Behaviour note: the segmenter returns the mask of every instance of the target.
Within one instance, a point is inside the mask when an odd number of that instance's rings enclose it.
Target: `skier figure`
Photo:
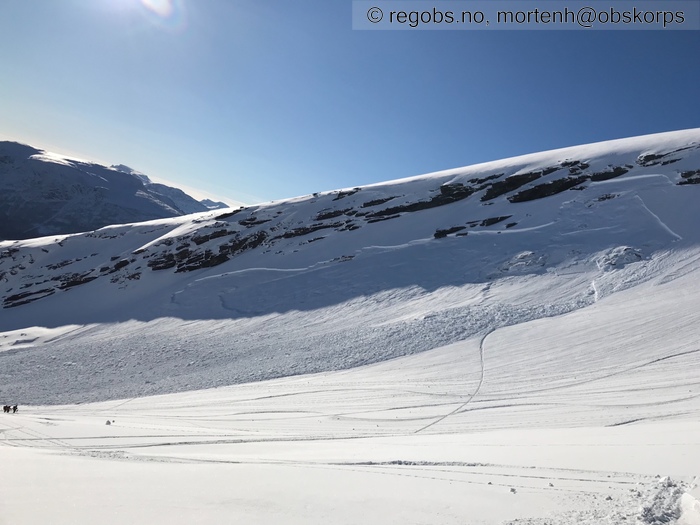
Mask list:
[[[13,413],[16,413],[18,410],[18,405],[14,405],[12,408]]]

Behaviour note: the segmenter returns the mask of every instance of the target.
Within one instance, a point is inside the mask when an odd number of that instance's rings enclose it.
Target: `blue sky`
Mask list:
[[[124,163],[147,174],[223,197],[251,203],[388,180],[548,149],[629,136],[700,126],[700,31],[352,31],[350,0],[21,0],[0,3],[0,139],[13,140],[109,164]]]

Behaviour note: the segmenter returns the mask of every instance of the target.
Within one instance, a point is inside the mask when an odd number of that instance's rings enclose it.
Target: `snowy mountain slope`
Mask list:
[[[565,315],[518,324],[426,352],[353,369],[174,394],[68,406],[21,407],[19,413],[0,418],[0,461],[10,475],[0,477],[0,489],[9,504],[0,513],[10,523],[188,523],[199,521],[226,522],[232,516],[247,523],[351,524],[362,523],[526,525],[697,525],[700,521],[697,469],[700,464],[700,359],[695,326],[700,300],[700,281],[682,256],[668,261],[658,277]],[[89,505],[65,505],[77,491]],[[92,374],[104,375],[103,361],[91,360]],[[510,292],[532,283],[510,283]],[[114,337],[124,328],[115,324]]]
[[[0,243],[0,399],[21,405],[18,413],[0,416],[0,492],[11,505],[0,506],[0,522],[34,524],[246,522],[251,523],[345,524],[614,525],[700,525],[700,349],[696,340],[700,308],[700,251],[696,180],[700,179],[700,129],[547,152],[399,181],[232,210],[105,228],[89,233]]]
[[[107,167],[90,162],[67,158],[13,142],[0,142],[0,239],[23,239],[40,236],[93,230],[107,225],[183,215],[209,210],[210,206],[197,201],[179,189],[153,183],[144,175],[122,165]]]
[[[421,352],[489,333],[495,329],[580,310],[617,292],[696,271],[698,256],[697,184],[700,180],[700,130],[689,130],[557,150],[386,183],[314,195],[239,209],[105,228],[84,234],[0,243],[0,343],[3,377],[0,394],[18,396],[26,402],[51,403],[107,399],[210,387],[295,374],[347,368]]]

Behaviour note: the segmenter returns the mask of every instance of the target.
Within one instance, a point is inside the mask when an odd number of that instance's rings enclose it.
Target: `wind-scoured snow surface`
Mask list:
[[[27,145],[11,142],[0,142],[0,239],[24,239],[48,235],[84,232],[112,224],[142,221],[184,215],[221,207],[222,203],[197,201],[179,189],[151,182],[148,177],[124,165],[106,167],[93,162],[70,158],[37,149]]]
[[[697,334],[700,323],[700,130],[689,130],[558,150],[370,186],[307,196],[258,206],[100,229],[91,233],[0,243],[0,398],[20,411],[0,416],[0,480],[0,524],[191,523],[569,525],[700,525],[700,345]]]

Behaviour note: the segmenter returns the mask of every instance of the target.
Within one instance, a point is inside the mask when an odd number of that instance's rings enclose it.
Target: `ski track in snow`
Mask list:
[[[465,402],[450,412],[432,422],[417,430],[414,432],[417,434],[443,421],[450,416],[463,410],[478,394],[483,384],[485,371],[484,352],[485,352],[484,345],[486,338],[496,330],[494,329],[484,334],[479,343],[480,369],[480,375],[479,382],[473,394],[472,393]]]
[[[639,195],[635,195],[635,198],[640,202],[642,206],[650,215],[654,217],[661,227],[678,240],[682,240],[683,238],[672,230],[664,223],[662,219],[648,208],[644,201]]]

